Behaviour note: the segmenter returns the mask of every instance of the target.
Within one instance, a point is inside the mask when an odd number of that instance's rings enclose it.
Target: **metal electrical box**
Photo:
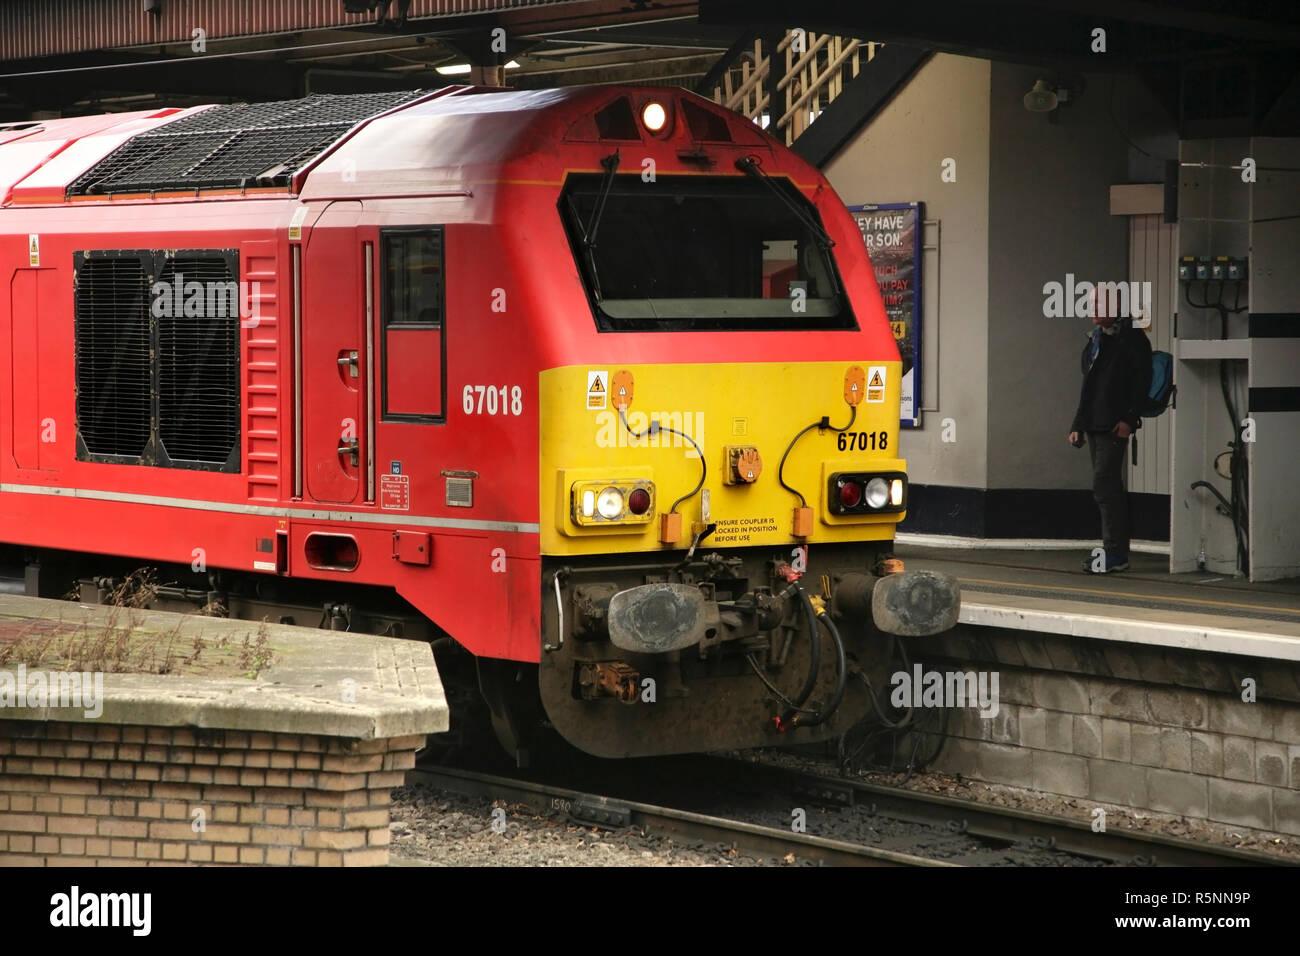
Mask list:
[[[1178,399],[1174,422],[1170,570],[1243,575],[1256,582],[1300,575],[1300,497],[1295,494],[1295,475],[1300,464],[1300,277],[1294,253],[1300,246],[1300,221],[1293,217],[1298,196],[1293,168],[1300,167],[1300,138],[1226,138],[1181,142],[1178,231],[1178,305],[1174,352]],[[1253,159],[1254,180],[1245,173],[1246,159]]]
[[[426,532],[404,531],[394,531],[393,536],[393,557],[403,563],[430,566],[432,553],[431,535]]]

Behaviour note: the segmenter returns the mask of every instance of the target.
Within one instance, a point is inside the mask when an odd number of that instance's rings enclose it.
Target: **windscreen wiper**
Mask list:
[[[599,301],[603,298],[595,255],[595,238],[620,160],[619,152],[616,148],[615,152],[601,160],[605,173],[589,220],[585,227],[582,222],[577,203],[573,195],[569,196],[568,203],[575,225],[582,232],[581,241],[588,265],[592,290],[595,299]]]
[[[785,204],[801,223],[807,227],[824,250],[828,251],[836,244],[818,221],[779,186],[774,179],[763,171],[754,156],[743,156],[736,160],[735,164],[738,169],[763,183]]]
[[[591,219],[585,230],[584,240],[589,252],[594,249],[597,230],[600,224],[606,202],[611,191],[615,176],[620,163],[620,153],[616,148],[615,152],[601,160],[601,164],[604,168],[605,172],[592,214]]]

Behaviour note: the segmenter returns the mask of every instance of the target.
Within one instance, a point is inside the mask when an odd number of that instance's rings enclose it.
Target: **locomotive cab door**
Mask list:
[[[359,201],[331,202],[312,227],[304,251],[302,277],[303,464],[306,496],[319,502],[356,503],[369,464],[366,443],[364,407],[369,385],[370,355],[366,333],[372,303],[366,263],[373,250],[361,242],[357,226],[363,207]]]

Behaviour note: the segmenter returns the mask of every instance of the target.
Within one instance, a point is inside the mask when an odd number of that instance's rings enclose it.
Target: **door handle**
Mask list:
[[[359,377],[359,354],[357,350],[351,350],[346,355],[340,356],[337,360],[338,366],[347,366],[350,377],[355,378]]]
[[[350,454],[350,461],[353,466],[359,466],[359,439],[352,439],[350,440],[344,440],[339,446],[337,450],[338,455]]]

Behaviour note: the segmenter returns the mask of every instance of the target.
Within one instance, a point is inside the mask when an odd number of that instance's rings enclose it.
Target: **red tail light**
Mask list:
[[[844,481],[839,488],[839,497],[842,507],[847,508],[852,508],[857,506],[861,500],[862,496],[862,490],[860,485],[853,481]]]
[[[905,512],[907,503],[906,475],[902,472],[855,472],[835,472],[829,476],[826,503],[831,514],[849,516],[868,516]]]
[[[650,506],[651,502],[651,496],[644,488],[636,488],[630,494],[628,498],[628,508],[630,512],[636,515],[641,515],[646,513]]]

